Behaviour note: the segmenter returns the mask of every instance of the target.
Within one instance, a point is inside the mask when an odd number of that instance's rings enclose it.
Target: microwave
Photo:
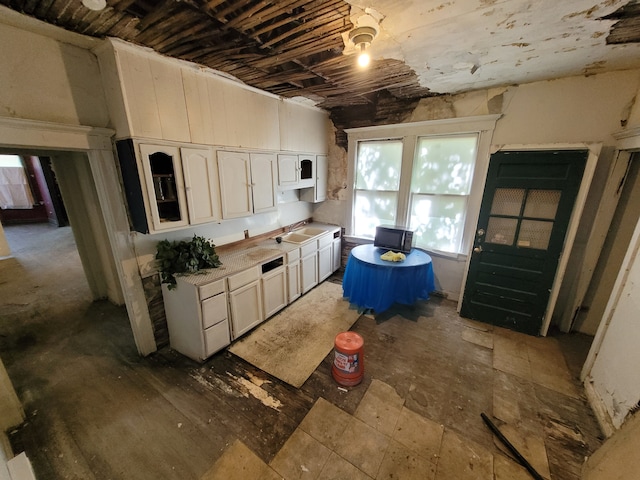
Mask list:
[[[377,226],[374,241],[374,246],[397,252],[409,253],[413,247],[414,241],[414,232],[397,226]]]

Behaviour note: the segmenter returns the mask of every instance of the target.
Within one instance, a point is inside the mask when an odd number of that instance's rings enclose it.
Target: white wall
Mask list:
[[[632,115],[638,115],[631,108],[640,89],[640,70],[631,70],[584,77],[575,77],[472,92],[448,97],[423,98],[408,120],[412,122],[493,114],[502,114],[496,125],[491,143],[496,147],[503,145],[525,145],[567,143],[601,143],[605,146],[614,146],[616,142],[612,135],[622,129]],[[338,192],[328,204],[315,207],[314,218],[327,222],[344,217],[348,200],[341,192],[346,179],[346,154],[332,149],[329,154],[329,172],[345,172],[343,177],[329,177],[329,193]],[[456,259],[442,258],[433,261],[436,275],[436,287],[451,298],[457,299],[460,293],[466,258],[462,256]]]
[[[0,97],[0,116],[46,121],[63,124],[105,127],[109,121],[97,60],[90,51],[71,42],[90,44],[88,38],[62,32],[39,22],[28,21],[29,28],[49,33],[56,31],[64,41],[10,25],[25,23],[25,17],[3,6],[0,9],[0,44],[2,48],[0,59],[0,83],[2,90]]]

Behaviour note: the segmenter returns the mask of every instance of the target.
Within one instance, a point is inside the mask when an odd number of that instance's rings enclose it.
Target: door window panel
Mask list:
[[[493,215],[518,216],[520,215],[523,201],[525,193],[525,189],[509,188],[499,188],[495,191],[490,214]]]
[[[561,191],[557,190],[530,190],[528,194],[523,217],[546,219],[554,220],[555,218],[561,195]]]
[[[523,219],[518,236],[517,246],[522,247],[546,250],[548,247],[550,237],[554,222],[550,221],[543,221]]]
[[[490,217],[487,228],[486,237],[486,242],[491,243],[505,245],[513,245],[518,225],[518,219],[516,218]]]

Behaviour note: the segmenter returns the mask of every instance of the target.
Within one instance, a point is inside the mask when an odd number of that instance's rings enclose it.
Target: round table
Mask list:
[[[379,258],[389,249],[381,249],[369,244],[354,247],[351,251],[343,279],[343,295],[352,303],[361,308],[370,309],[377,313],[385,311],[395,302],[408,305],[415,303],[419,299],[429,299],[429,293],[435,290],[434,278],[431,257],[421,250],[413,249],[402,262],[394,262],[386,261]]]

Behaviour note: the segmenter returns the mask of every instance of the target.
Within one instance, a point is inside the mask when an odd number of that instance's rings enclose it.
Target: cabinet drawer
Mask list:
[[[230,344],[230,335],[228,321],[221,322],[208,328],[204,332],[205,352],[205,356],[208,357]]]
[[[318,249],[321,249],[331,244],[333,240],[333,237],[329,234],[324,234],[324,235],[318,238]]]
[[[258,266],[256,266],[237,274],[228,277],[228,282],[229,290],[232,291],[247,284],[260,278],[260,271]]]
[[[298,248],[296,249],[291,251],[287,253],[287,263],[291,263],[297,260],[299,260],[300,256],[300,249]]]
[[[199,286],[199,290],[200,300],[204,300],[208,298],[221,293],[225,291],[224,284],[224,280],[219,280],[214,282]]]
[[[317,240],[315,240],[308,243],[304,244],[300,247],[300,253],[302,258],[314,253],[317,252]]]
[[[206,329],[207,328],[218,323],[227,318],[227,307],[226,294],[221,294],[209,298],[201,302],[202,314],[202,328]]]

